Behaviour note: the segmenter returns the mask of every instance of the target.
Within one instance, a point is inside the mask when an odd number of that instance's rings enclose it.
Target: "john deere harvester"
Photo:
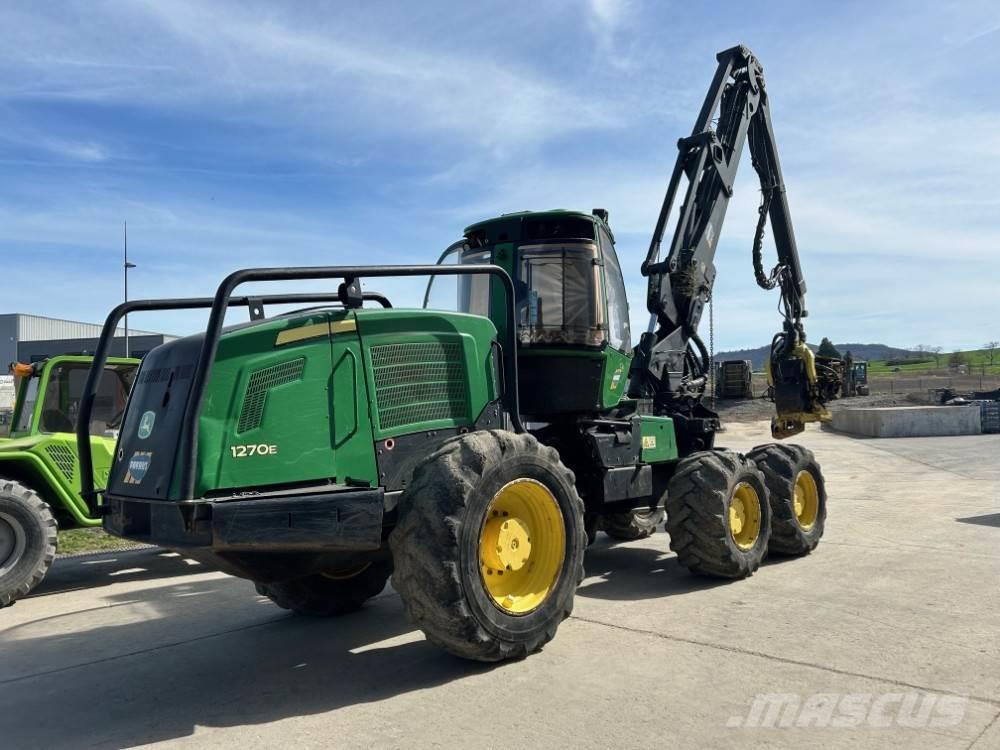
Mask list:
[[[682,564],[698,574],[736,579],[752,575],[768,552],[799,555],[814,549],[823,532],[827,498],[819,466],[809,451],[795,445],[769,444],[746,455],[713,447],[720,419],[702,403],[711,362],[696,331],[715,278],[713,258],[740,155],[747,138],[764,193],[753,258],[759,284],[780,289],[785,322],[772,347],[770,369],[776,392],[775,437],[789,436],[826,414],[816,388],[813,358],[804,343],[805,292],[771,127],[761,67],[745,47],[725,51],[692,136],[684,139],[642,272],[647,278],[650,328],[633,348],[625,287],[606,210],[512,213],[471,225],[435,266],[282,268],[238,270],[221,282],[204,333],[161,345],[146,356],[132,391],[106,489],[82,488],[113,534],[169,547],[256,582],[258,591],[280,606],[311,616],[354,611],[392,580],[410,618],[435,642],[455,654],[484,661],[524,656],[545,644],[572,609],[589,535],[602,526],[625,538],[648,535],[665,512],[671,547]],[[339,279],[338,303],[224,328],[224,315],[236,289],[247,282]],[[362,278],[457,275],[459,312],[365,307]],[[767,275],[761,267],[760,239],[770,216],[780,263]],[[124,312],[195,305],[175,300],[119,305],[105,324],[106,339]],[[673,238],[661,259],[661,241],[682,178],[688,183]],[[98,361],[87,387],[94,393],[101,379]],[[81,429],[81,462],[87,464],[89,445]]]

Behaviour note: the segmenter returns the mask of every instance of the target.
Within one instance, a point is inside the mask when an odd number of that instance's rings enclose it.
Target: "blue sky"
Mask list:
[[[2,309],[97,321],[121,298],[121,223],[128,219],[132,296],[209,295],[223,275],[239,266],[432,262],[468,223],[505,211],[608,207],[628,279],[635,333],[645,328],[644,289],[638,271],[681,136],[688,133],[715,67],[714,53],[742,41],[764,63],[794,225],[809,287],[809,338],[969,348],[1000,337],[1000,86],[1000,6],[993,2],[689,3],[634,1],[458,3],[420,2],[207,3],[160,0],[31,3],[11,0],[0,5],[0,250],[4,279]],[[779,324],[776,297],[755,287],[749,255],[759,191],[748,159],[742,168],[719,249],[715,312],[717,349],[765,344]],[[185,333],[200,325],[195,314],[147,315],[132,326]],[[413,281],[380,283],[401,305],[420,299]]]

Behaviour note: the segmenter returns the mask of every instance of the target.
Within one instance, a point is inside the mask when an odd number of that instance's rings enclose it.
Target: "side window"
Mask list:
[[[489,317],[490,297],[490,277],[483,275],[464,275],[458,277],[458,311]],[[481,264],[490,264],[492,260],[492,250],[472,250],[461,254],[461,263],[470,265]]]
[[[619,262],[611,238],[602,227],[599,231],[605,272],[607,301],[609,322],[609,342],[612,347],[627,354],[631,349],[631,337],[629,319],[629,311],[624,282]]]
[[[30,429],[36,402],[38,397],[39,385],[39,377],[31,376],[26,385],[25,398],[24,398],[14,431],[25,432]]]

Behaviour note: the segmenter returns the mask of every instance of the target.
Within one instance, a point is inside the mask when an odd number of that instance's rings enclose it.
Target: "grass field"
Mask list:
[[[930,375],[947,374],[950,370],[949,364],[952,354],[943,351],[940,355],[924,355],[927,361],[906,363],[898,363],[891,366],[883,361],[869,361],[869,375],[884,376],[896,373],[907,373],[911,375]],[[994,350],[991,364],[990,352],[984,349],[958,352],[965,367],[968,375],[1000,375],[1000,349]]]
[[[58,535],[58,555],[66,555],[127,549],[139,545],[108,534],[99,528],[77,528],[79,529],[59,530]]]

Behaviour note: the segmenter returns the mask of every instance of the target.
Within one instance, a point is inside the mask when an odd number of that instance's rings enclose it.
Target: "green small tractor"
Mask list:
[[[774,437],[787,437],[828,416],[817,388],[815,361],[804,340],[805,290],[772,134],[762,70],[748,50],[740,46],[720,54],[718,70],[692,137],[684,138],[642,273],[648,280],[650,327],[633,347],[624,280],[606,210],[513,213],[472,224],[433,266],[358,266],[246,269],[230,274],[211,300],[136,301],[119,305],[108,317],[85,390],[78,427],[83,498],[112,534],[173,549],[256,584],[256,590],[279,606],[314,617],[352,612],[383,590],[390,577],[409,617],[435,643],[458,656],[487,661],[524,657],[550,640],[572,609],[587,546],[601,526],[619,538],[647,537],[665,516],[671,547],[682,565],[698,574],[737,580],[753,574],[767,554],[803,555],[814,549],[823,533],[827,498],[820,466],[808,449],[772,442],[745,455],[714,446],[720,418],[702,403],[712,364],[696,330],[715,278],[714,252],[743,144],[748,140],[764,193],[761,222],[770,216],[780,263],[764,274],[755,242],[754,264],[761,287],[780,287],[785,327],[773,340],[768,372],[775,389]],[[135,380],[105,486],[91,483],[91,441],[83,425],[104,382],[103,357],[124,313],[210,306],[205,332],[164,344],[148,353]],[[338,280],[337,303],[265,318],[250,297],[251,322],[225,327],[224,316],[241,284]],[[458,311],[366,307],[360,279],[456,276]],[[688,184],[674,238],[662,260],[659,246],[681,179]]]
[[[90,512],[79,494],[81,488],[76,433],[80,401],[92,362],[92,357],[60,356],[29,365],[17,364],[13,368],[18,383],[9,436],[0,440],[0,608],[28,594],[44,577],[57,551],[57,528],[100,527],[101,517]],[[90,420],[86,426],[96,480],[103,483],[107,478],[118,428],[139,362],[135,359],[111,358],[104,363],[100,390],[95,396]]]

